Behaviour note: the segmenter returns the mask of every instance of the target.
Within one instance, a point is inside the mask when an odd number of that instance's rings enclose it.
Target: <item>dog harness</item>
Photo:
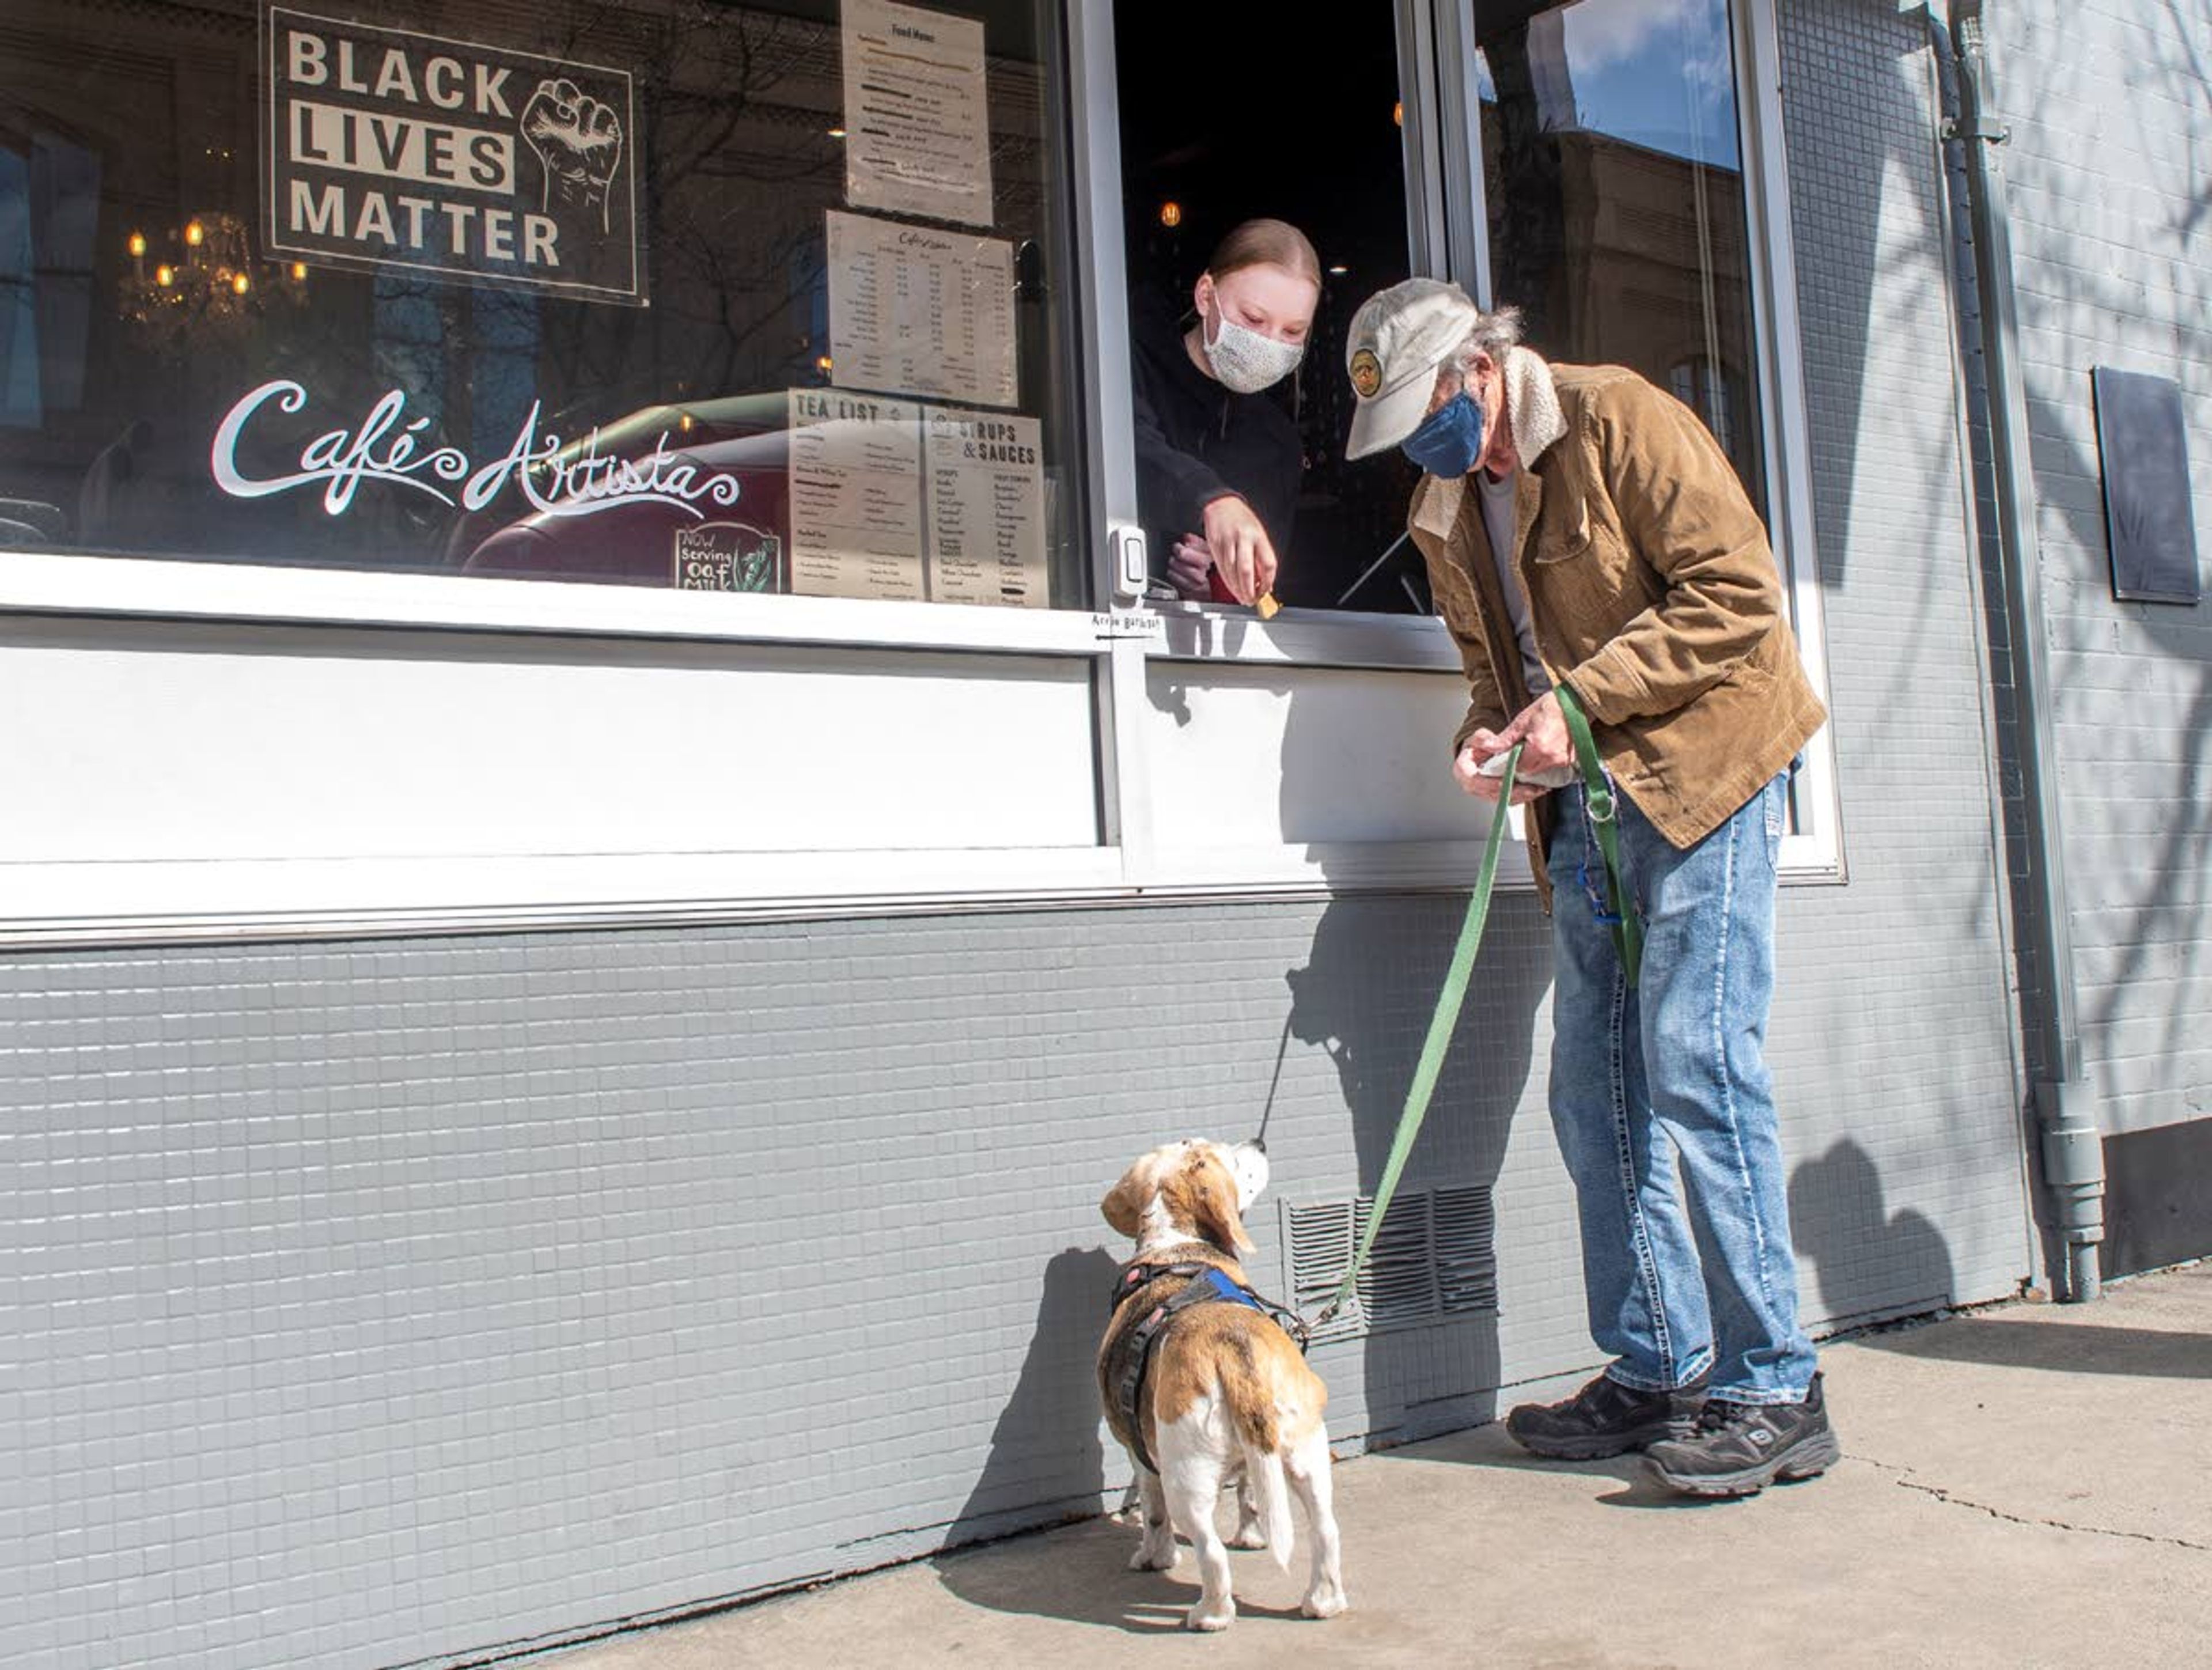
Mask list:
[[[1142,1396],[1154,1351],[1177,1315],[1206,1303],[1228,1303],[1255,1310],[1282,1329],[1304,1355],[1309,1345],[1307,1327],[1294,1311],[1264,1298],[1213,1264],[1193,1261],[1160,1264],[1137,1262],[1122,1268],[1109,1294],[1109,1315],[1127,1300],[1155,1281],[1180,1278],[1183,1285],[1152,1308],[1109,1345],[1107,1371],[1114,1421],[1145,1471],[1158,1470],[1143,1435]]]

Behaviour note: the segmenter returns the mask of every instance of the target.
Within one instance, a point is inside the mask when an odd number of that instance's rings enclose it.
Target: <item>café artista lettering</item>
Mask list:
[[[702,471],[695,461],[668,451],[665,431],[647,457],[634,459],[599,455],[596,427],[579,450],[539,430],[540,406],[534,403],[510,447],[478,465],[456,446],[427,445],[428,417],[407,417],[405,395],[396,388],[383,394],[356,428],[334,428],[314,437],[301,450],[297,472],[269,477],[249,476],[236,458],[241,435],[270,402],[288,416],[305,410],[308,396],[301,385],[280,379],[264,384],[238,401],[217,428],[211,451],[211,472],[222,490],[235,497],[254,500],[320,484],[325,509],[334,517],[346,512],[363,483],[380,483],[408,489],[472,512],[485,508],[511,485],[519,489],[536,511],[549,516],[575,517],[628,505],[654,502],[703,519],[699,502],[728,507],[740,499],[740,483],[730,473]]]

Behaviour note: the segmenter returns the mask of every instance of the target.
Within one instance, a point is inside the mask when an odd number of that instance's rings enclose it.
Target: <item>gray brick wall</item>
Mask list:
[[[392,1665],[699,1603],[1094,1508],[1125,1471],[1100,1445],[1088,1364],[1115,1257],[1096,1202],[1136,1151],[1177,1133],[1267,1133],[1284,1193],[1307,1201],[1372,1187],[1457,924],[1455,901],[1377,899],[1325,905],[1106,911],[808,926],[26,957],[3,965],[6,1254],[0,1308],[10,1401],[0,1566],[28,1591],[0,1613],[0,1655],[39,1666]],[[1793,894],[1777,1043],[1814,1313],[1854,1315],[2008,1291],[2023,1268],[2007,1120],[1964,1043],[1986,1016],[1944,1012],[1971,974],[1940,959],[1898,980],[1853,890]],[[1326,1348],[1336,1430],[1352,1447],[1487,1418],[1499,1387],[1587,1365],[1571,1208],[1542,1109],[1546,926],[1525,896],[1505,903],[1411,1187],[1492,1185],[1499,1202],[1500,1315]],[[1884,1047],[1837,1025],[1838,1007],[1888,1016]],[[1260,1212],[1255,1272],[1279,1269],[1272,1212]],[[1869,970],[1856,995],[1820,978],[1838,961]]]
[[[1855,1280],[1882,1286],[1883,1224],[1910,1241],[1937,1229],[1982,1287],[2026,1270],[2018,1092],[1992,814],[1997,770],[1988,745],[1985,676],[1957,398],[1932,69],[1917,20],[1847,0],[1783,0],[1778,15],[1816,525],[1850,885],[1786,895],[1784,987],[1777,1014],[1809,1004],[1805,1032],[1787,1031],[1774,1047],[1785,1084],[1821,1086],[1842,1121],[1824,1165],[1799,1176],[1798,1199],[1842,1216],[1844,1200],[1870,1191],[1903,1198],[1894,1212],[1863,1212],[1856,1236],[1800,1227],[1815,1266],[1838,1266],[1837,1291],[1823,1293],[1825,1315],[1847,1314]],[[1954,1233],[1963,1211],[1982,1224],[1987,1237]],[[1850,1136],[1848,1106],[1866,1115]]]
[[[1,1660],[43,1666],[392,1666],[541,1638],[866,1565],[1097,1506],[1124,1471],[1101,1447],[1088,1366],[1113,1247],[1096,1201],[1134,1151],[1171,1134],[1267,1132],[1282,1193],[1312,1202],[1372,1187],[1456,926],[1456,900],[1386,897],[732,928],[16,956],[0,964],[0,1331],[10,1430],[0,1461]],[[1816,508],[1851,882],[1787,892],[1771,1051],[1782,1097],[1808,1313],[1826,1324],[2006,1294],[2031,1269],[1987,772],[1930,769],[1984,756],[1927,70],[1914,25],[1850,0],[1790,0],[1782,7]],[[1519,1386],[1589,1367],[1571,1204],[1544,1114],[1547,929],[1525,895],[1504,902],[1410,1186],[1493,1188],[1499,1313],[1323,1348],[1335,1430],[1349,1448],[1485,1418]],[[1273,1212],[1260,1212],[1255,1272],[1279,1269]]]
[[[2012,143],[2005,147],[2053,678],[2084,1051],[2107,1131],[2132,1132],[2212,1114],[2212,608],[2120,603],[2112,598],[2089,372],[2098,363],[2172,377],[2184,390],[2201,557],[2212,535],[2212,3],[2039,3],[1999,7],[1990,46]]]

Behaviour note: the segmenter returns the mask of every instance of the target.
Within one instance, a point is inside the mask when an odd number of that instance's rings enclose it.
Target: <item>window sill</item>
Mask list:
[[[1157,635],[1159,625],[1139,613],[1000,608],[945,604],[690,592],[578,582],[14,551],[0,555],[0,612],[367,627],[514,634],[611,636],[915,648],[1025,654],[1099,654],[1118,637]]]
[[[1442,622],[1436,617],[1291,609],[1264,622],[1245,608],[1192,603],[1152,603],[1145,607],[1160,621],[1164,638],[1152,648],[1155,658],[1277,665],[1335,666],[1462,673],[1460,657]]]
[[[1140,638],[1154,659],[1259,665],[1460,672],[1459,656],[1441,622],[1430,617],[1288,610],[1265,623],[1246,611],[1188,603],[1110,610],[1003,609],[960,604],[686,592],[589,583],[13,550],[0,556],[0,612],[537,635],[637,637],[1026,654],[1100,655],[1119,639]]]

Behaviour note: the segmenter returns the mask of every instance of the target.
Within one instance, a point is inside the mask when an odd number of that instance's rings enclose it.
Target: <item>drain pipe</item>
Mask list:
[[[2002,148],[2009,135],[1997,114],[1984,48],[1984,0],[1948,0],[1960,110],[1954,133],[1964,143],[1976,280],[1980,305],[1999,545],[2012,654],[2030,897],[2022,932],[2032,937],[2044,978],[2027,997],[2026,1022],[2036,1031],[2031,1071],[2044,1173],[2064,1254],[2063,1302],[2082,1302],[2100,1297],[2105,1180],[2094,1091],[2083,1073],[2072,947],[2026,398],[2019,367],[2017,321]],[[1930,8],[1930,31],[1941,30]]]

